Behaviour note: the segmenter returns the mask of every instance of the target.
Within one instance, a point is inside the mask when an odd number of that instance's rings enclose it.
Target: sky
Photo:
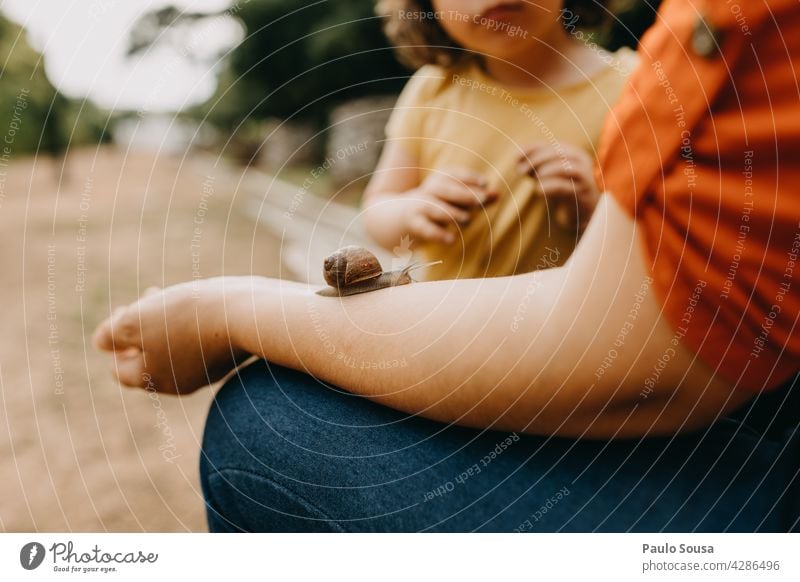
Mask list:
[[[213,12],[224,10],[232,4],[231,0],[0,0],[0,8],[4,15],[27,28],[29,42],[38,51],[44,54],[45,70],[52,83],[63,93],[74,98],[88,98],[106,109],[157,113],[176,111],[205,100],[212,95],[216,87],[217,54],[235,45],[242,38],[242,29],[234,19],[223,17],[213,19],[180,35],[175,46],[165,43],[133,58],[127,57],[128,33],[138,17],[145,13],[171,4],[182,9]],[[191,54],[200,61],[187,58]]]

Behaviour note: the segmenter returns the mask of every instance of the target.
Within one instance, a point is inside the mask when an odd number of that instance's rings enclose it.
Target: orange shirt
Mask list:
[[[637,220],[666,318],[688,346],[738,387],[754,390],[775,388],[800,370],[800,183],[800,0],[665,0],[658,21],[644,37],[639,51],[641,63],[606,124],[600,154],[599,178],[606,188]]]

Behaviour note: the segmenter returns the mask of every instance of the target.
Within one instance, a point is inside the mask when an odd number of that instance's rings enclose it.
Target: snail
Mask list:
[[[366,249],[352,245],[341,248],[324,259],[323,272],[325,280],[330,286],[316,292],[320,295],[327,296],[348,296],[390,287],[408,284],[413,281],[409,273],[413,270],[441,263],[441,261],[435,261],[427,263],[413,262],[398,270],[384,272],[379,261],[375,255]]]

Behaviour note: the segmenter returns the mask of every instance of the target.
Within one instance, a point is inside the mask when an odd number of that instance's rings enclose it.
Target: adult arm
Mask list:
[[[333,384],[397,409],[447,423],[531,433],[606,438],[675,433],[705,426],[748,399],[747,395],[733,390],[690,351],[661,317],[659,302],[653,295],[634,221],[608,196],[603,197],[576,251],[564,267],[514,277],[421,283],[340,299],[319,296],[303,285],[257,278],[211,280],[193,292],[189,284],[152,295],[118,313],[98,329],[95,342],[102,348],[117,350],[116,372],[123,384],[149,384],[166,391],[187,391],[214,380],[244,354],[256,354],[273,362],[304,371]]]

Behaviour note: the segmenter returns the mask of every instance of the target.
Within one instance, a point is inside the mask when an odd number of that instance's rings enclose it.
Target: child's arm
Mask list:
[[[497,194],[487,189],[483,177],[467,169],[456,168],[430,171],[426,179],[422,180],[418,161],[400,143],[389,141],[385,146],[378,165],[365,192],[363,207],[363,219],[366,230],[376,242],[385,248],[390,249],[399,244],[402,238],[407,235],[417,241],[450,244],[454,242],[455,236],[449,226],[466,224],[470,220],[472,210],[495,199]]]
[[[186,393],[221,377],[244,354],[253,353],[279,364],[306,371],[326,381],[389,406],[436,420],[476,427],[568,436],[613,437],[672,433],[704,426],[751,398],[745,391],[734,391],[679,341],[661,315],[661,305],[644,286],[649,277],[633,220],[609,197],[605,197],[579,246],[565,267],[512,277],[413,284],[345,298],[320,297],[303,285],[259,278],[222,278],[177,286],[148,297],[116,314],[97,329],[94,343],[104,350],[117,349],[115,371],[123,384]],[[672,356],[656,384],[643,396],[643,387],[666,349]],[[614,344],[622,329],[628,330],[624,344]],[[610,348],[616,345],[612,364],[606,365]],[[638,314],[632,326],[629,317],[633,309]]]

